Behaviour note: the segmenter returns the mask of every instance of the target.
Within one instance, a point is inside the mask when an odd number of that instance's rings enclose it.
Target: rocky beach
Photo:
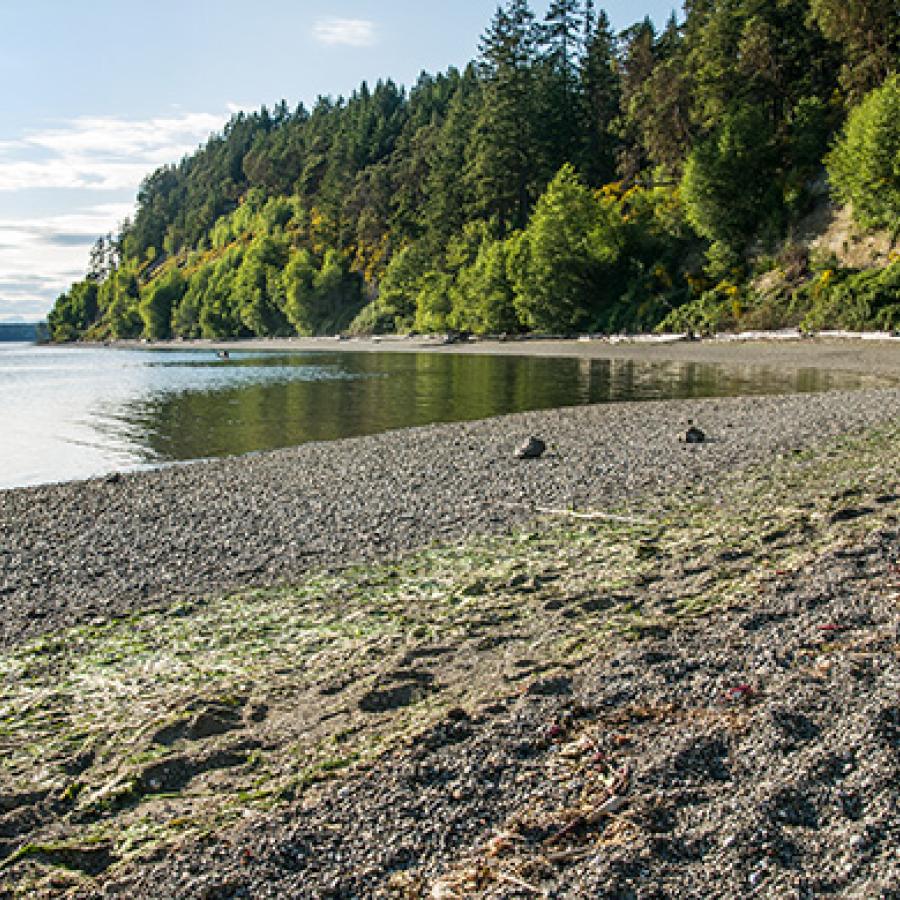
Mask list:
[[[801,342],[742,345],[693,342],[664,346],[476,344],[476,352],[547,352],[843,369],[865,374],[872,384],[857,390],[805,395],[617,404],[520,414],[0,493],[0,673],[0,896],[269,897],[897,897],[900,826],[900,474],[900,350],[894,342]],[[516,460],[514,450],[532,434],[549,445],[541,459]],[[684,442],[692,423],[708,440]]]

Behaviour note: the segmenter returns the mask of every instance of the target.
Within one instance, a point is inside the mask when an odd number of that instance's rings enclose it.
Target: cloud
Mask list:
[[[98,235],[92,234],[62,233],[49,233],[46,237],[46,241],[53,246],[66,247],[79,247],[92,246],[96,241]]]
[[[0,142],[0,191],[16,191],[40,188],[63,189],[118,190],[135,189],[149,172],[163,164],[175,162],[185,155],[194,151],[211,133],[220,129],[227,118],[225,114],[188,113],[141,120],[131,120],[112,117],[79,117],[63,123],[57,127],[29,132],[17,140]]]
[[[116,230],[123,219],[133,213],[133,203],[108,203],[95,205],[44,217],[0,218],[0,318],[11,315],[22,315],[32,319],[43,317],[57,295],[68,288],[73,281],[84,277],[88,261],[87,249],[99,235]]]
[[[313,29],[313,35],[318,42],[330,46],[370,47],[377,43],[377,35],[375,23],[369,20],[336,18],[323,18],[316,22]]]
[[[41,321],[46,319],[46,301],[31,299],[10,299],[0,296],[0,322],[22,322]]]
[[[220,131],[235,109],[231,108],[216,114],[179,111],[142,120],[97,116],[77,117],[0,142],[0,207],[9,211],[0,217],[0,318],[14,314],[32,318],[43,317],[57,295],[86,272],[89,248],[100,234],[117,231],[123,219],[133,215],[134,203],[111,202],[134,195],[142,180],[159,166],[176,162],[193,151],[214,132]],[[53,213],[37,218],[26,211],[37,206],[29,201],[35,191],[42,191],[40,207],[45,209],[49,190],[54,206]],[[25,211],[17,216],[8,212],[15,208]],[[109,201],[98,203],[98,197]]]

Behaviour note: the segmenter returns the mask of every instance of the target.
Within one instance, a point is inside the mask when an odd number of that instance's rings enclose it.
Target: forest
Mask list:
[[[362,85],[347,98],[320,97],[310,109],[286,103],[235,116],[192,155],[150,173],[140,185],[134,218],[96,241],[86,277],[59,296],[48,320],[55,341],[459,331],[486,334],[712,330],[783,327],[900,328],[900,255],[893,249],[879,265],[855,265],[802,241],[803,223],[821,207],[849,209],[856,235],[883,231],[895,247],[900,229],[900,6],[899,0],[692,0],[659,30],[648,18],[617,34],[592,0],[555,0],[540,20],[525,0],[508,0],[499,7],[480,39],[477,57],[463,69],[422,75],[409,90],[388,80]]]

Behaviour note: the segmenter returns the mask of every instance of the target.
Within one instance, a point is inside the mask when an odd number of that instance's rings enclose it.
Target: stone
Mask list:
[[[541,457],[546,449],[546,443],[538,437],[531,436],[528,440],[518,447],[515,453],[516,458],[521,459],[536,459]]]

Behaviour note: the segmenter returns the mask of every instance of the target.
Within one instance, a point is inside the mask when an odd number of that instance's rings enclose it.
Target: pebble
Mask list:
[[[5,611],[0,622],[0,647],[70,625],[116,615],[203,594],[291,580],[313,567],[334,566],[384,556],[442,541],[524,525],[533,520],[536,508],[607,508],[639,495],[667,496],[675,487],[689,483],[715,485],[722,470],[731,471],[768,458],[777,447],[808,446],[900,415],[900,389],[867,390],[786,396],[614,404],[526,413],[474,422],[432,426],[128,474],[114,485],[100,479],[0,492],[0,531],[6,540],[0,566]],[[690,415],[718,434],[726,420],[734,426],[704,454],[677,454],[667,437]],[[539,467],[517,466],[506,454],[521,432],[551,434],[559,452]]]

